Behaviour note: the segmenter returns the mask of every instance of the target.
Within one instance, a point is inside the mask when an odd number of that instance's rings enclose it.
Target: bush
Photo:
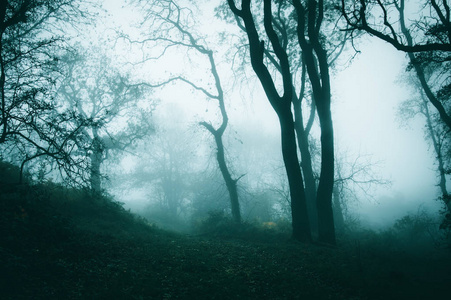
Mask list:
[[[421,254],[427,252],[434,252],[439,249],[442,249],[450,245],[450,235],[445,231],[440,229],[438,218],[433,216],[423,209],[419,209],[416,213],[410,213],[396,220],[391,227],[378,231],[361,227],[354,228],[354,231],[347,233],[342,239],[347,243],[351,243],[356,240],[363,245],[371,252],[378,255],[383,253],[388,254],[396,252],[397,253]]]
[[[234,235],[233,232],[237,233],[236,232],[239,225],[234,222],[230,217],[226,216],[223,211],[210,211],[207,218],[195,221],[195,230],[202,234],[220,237],[229,237]]]
[[[280,222],[244,222],[237,224],[232,218],[221,211],[211,211],[206,219],[196,221],[196,229],[200,234],[212,237],[226,239],[236,239],[257,242],[284,242],[289,239],[291,232],[291,224],[287,221],[281,218]]]

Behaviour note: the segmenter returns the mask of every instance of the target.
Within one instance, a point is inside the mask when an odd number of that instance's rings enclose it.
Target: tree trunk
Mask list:
[[[438,163],[439,178],[440,177],[439,185],[442,195],[442,201],[444,202],[445,206],[448,210],[448,212],[451,212],[451,203],[449,194],[447,190],[446,181],[446,174],[445,165],[443,159],[443,152],[442,145],[439,141],[433,126],[429,110],[427,101],[423,96],[423,101],[424,113],[426,120],[427,128],[431,137],[434,150],[436,154],[436,158]]]
[[[318,221],[318,227],[319,241],[331,244],[336,244],[332,204],[332,196],[334,181],[334,151],[333,130],[330,107],[330,94],[329,97],[325,97],[322,101],[317,101],[317,108],[320,121],[321,135],[321,171],[317,195]]]
[[[436,96],[431,89],[428,84],[426,78],[423,68],[417,60],[414,53],[408,52],[408,56],[413,66],[419,80],[424,93],[431,103],[437,110],[442,121],[451,129],[451,117],[446,111],[443,105]],[[414,44],[413,38],[409,30],[406,25],[405,21],[404,10],[404,1],[400,1],[400,6],[398,10],[400,14],[400,21],[399,23],[402,31],[406,39],[408,47],[412,47]]]
[[[101,175],[100,170],[101,164],[103,160],[103,148],[100,140],[99,137],[95,136],[93,140],[92,152],[90,156],[90,182],[91,190],[95,193],[100,193],[101,191]]]
[[[278,115],[281,128],[282,150],[283,159],[288,179],[291,199],[292,224],[293,230],[293,238],[300,241],[311,241],[311,232],[307,208],[307,204],[302,175],[298,158],[294,123],[290,107],[278,111]]]
[[[318,216],[316,200],[316,184],[313,171],[312,162],[309,146],[308,135],[304,128],[303,121],[301,106],[301,101],[293,101],[295,117],[295,129],[299,148],[301,156],[301,166],[304,178],[305,188],[306,204],[312,233],[318,234]]]
[[[228,0],[229,7],[235,15],[243,20],[249,43],[249,49],[252,67],[260,81],[267,97],[271,105],[277,114],[281,128],[282,152],[284,164],[287,174],[290,191],[292,216],[293,238],[302,241],[311,241],[311,234],[308,217],[303,179],[298,158],[295,131],[293,117],[291,109],[293,90],[292,77],[288,55],[286,51],[280,42],[279,37],[273,26],[272,15],[272,4],[270,0],[263,0],[264,27],[266,34],[278,60],[283,81],[283,96],[279,94],[274,81],[264,61],[265,43],[259,36],[251,10],[251,0],[241,0],[241,9],[237,8],[233,0]]]
[[[293,4],[296,10],[297,16],[297,30],[298,40],[309,77],[320,123],[321,135],[321,171],[317,194],[318,224],[318,238],[320,242],[331,244],[336,244],[335,231],[333,218],[332,201],[332,193],[334,182],[334,152],[333,129],[330,107],[331,95],[329,69],[327,54],[320,39],[320,27],[323,20],[323,15],[324,3],[311,0],[307,2],[308,7],[306,7],[298,0],[294,0]],[[308,38],[304,35],[307,34]]]
[[[231,204],[232,216],[236,223],[241,223],[241,215],[239,202],[237,188],[237,180],[233,179],[230,173],[225,160],[225,154],[224,147],[222,139],[222,134],[216,131],[212,134],[214,135],[217,148],[217,159],[219,167],[227,188],[229,195]]]
[[[6,79],[5,68],[5,64],[2,51],[3,49],[2,35],[0,33],[0,86],[1,108],[1,119],[0,126],[2,126],[2,132],[0,138],[0,144],[5,142],[6,140],[7,133],[8,129],[8,118],[6,112],[6,108],[5,85]],[[6,7],[6,3],[5,1],[5,5]],[[3,17],[1,20],[3,21]]]

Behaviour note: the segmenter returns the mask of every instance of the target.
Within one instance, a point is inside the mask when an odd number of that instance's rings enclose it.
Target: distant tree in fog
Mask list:
[[[73,139],[77,149],[75,155],[82,159],[88,159],[86,170],[90,188],[97,193],[101,193],[101,183],[102,179],[101,168],[102,163],[111,155],[111,151],[124,151],[136,141],[151,133],[152,129],[151,120],[152,101],[147,98],[144,103],[147,87],[141,84],[133,83],[129,77],[113,67],[108,58],[98,48],[81,54],[76,52],[63,58],[65,77],[58,91],[63,105],[74,111],[78,116],[76,125],[80,127],[78,136]]]
[[[440,200],[441,199],[449,215],[451,212],[451,197],[448,190],[449,175],[451,172],[451,152],[450,145],[451,140],[450,130],[446,124],[444,124],[437,111],[433,109],[432,105],[426,96],[418,80],[414,78],[410,78],[408,82],[418,93],[402,103],[398,109],[398,114],[401,119],[401,122],[407,122],[419,115],[423,117],[425,122],[424,132],[426,141],[432,146],[432,148],[436,162],[436,167],[438,175],[438,184],[441,194]]]
[[[122,173],[116,176],[113,189],[118,190],[128,198],[132,192],[138,191],[142,202],[147,205],[138,212],[150,220],[159,224],[164,227],[175,229],[173,225],[177,225],[191,217],[193,209],[193,203],[199,189],[197,182],[203,179],[199,174],[204,167],[200,165],[200,148],[196,144],[196,135],[182,126],[185,125],[183,112],[177,106],[162,104],[156,112],[154,120],[155,124],[155,133],[139,142],[137,146],[130,155],[129,159],[134,162],[132,168],[126,173]],[[178,122],[173,122],[172,117],[176,118]]]
[[[180,214],[186,214],[185,200],[188,198],[190,193],[189,186],[191,180],[193,167],[190,162],[191,155],[194,155],[190,149],[192,145],[187,142],[187,137],[182,137],[176,132],[172,132],[167,130],[163,130],[157,134],[151,143],[150,151],[147,155],[149,164],[148,169],[148,184],[154,187],[148,195],[155,204],[154,208],[158,208],[163,214],[166,214],[168,219],[176,221]],[[146,180],[146,176],[142,179]]]
[[[154,86],[161,86],[176,81],[184,82],[210,99],[218,102],[221,120],[219,126],[215,126],[212,122],[205,121],[199,122],[214,138],[216,149],[216,159],[224,181],[228,191],[233,219],[239,224],[241,221],[241,215],[239,198],[238,194],[237,183],[240,178],[233,178],[230,169],[230,164],[227,160],[223,137],[229,122],[225,104],[225,97],[213,51],[206,46],[203,38],[197,35],[194,28],[190,24],[196,21],[191,17],[193,13],[189,8],[180,6],[177,2],[170,0],[145,2],[141,8],[145,11],[145,22],[140,26],[149,26],[151,33],[144,41],[146,44],[157,43],[164,48],[164,52],[173,47],[186,48],[195,52],[208,59],[209,67],[209,71],[213,77],[214,87],[210,88],[201,85],[193,79],[187,77],[183,75],[172,77],[165,81]]]
[[[334,220],[336,225],[337,231],[343,231],[346,225],[347,218],[350,216],[348,208],[353,201],[358,201],[363,197],[373,199],[372,193],[374,188],[385,186],[391,186],[391,181],[380,176],[378,170],[381,166],[381,162],[373,160],[371,156],[359,154],[351,158],[348,153],[341,153],[337,151],[335,162],[336,166],[334,171],[336,172],[334,181],[333,200]]]

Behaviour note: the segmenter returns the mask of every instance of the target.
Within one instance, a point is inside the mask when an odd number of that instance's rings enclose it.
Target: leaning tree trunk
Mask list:
[[[198,123],[204,127],[214,136],[217,149],[217,161],[228,191],[231,203],[232,216],[236,223],[241,223],[241,215],[237,187],[237,180],[232,178],[225,157],[225,152],[222,137],[228,125],[228,117],[225,106],[224,95],[219,74],[217,70],[212,50],[210,50],[204,46],[199,44],[197,39],[188,31],[183,28],[180,23],[172,22],[176,29],[180,31],[182,34],[187,36],[191,47],[197,50],[199,53],[208,57],[210,65],[210,71],[214,78],[217,95],[212,94],[205,89],[182,77],[178,77],[176,78],[190,85],[197,90],[199,90],[205,94],[208,98],[217,100],[222,119],[221,125],[215,129],[212,124],[205,122]]]
[[[222,136],[217,133],[215,135],[215,140],[217,148],[217,160],[221,173],[226,184],[230,199],[232,215],[233,218],[236,223],[241,223],[241,215],[239,202],[237,188],[237,180],[232,178],[226,163],[225,157],[224,144],[223,146]]]
[[[210,123],[205,122],[201,122],[200,125],[204,126],[214,137],[217,149],[217,162],[226,185],[229,195],[231,205],[232,217],[236,223],[241,223],[241,216],[237,186],[237,180],[232,178],[228,167],[226,162],[224,145],[222,139],[223,133],[227,125],[228,121],[227,115],[225,113],[225,109],[222,104],[221,108],[223,108],[223,126],[216,130]]]

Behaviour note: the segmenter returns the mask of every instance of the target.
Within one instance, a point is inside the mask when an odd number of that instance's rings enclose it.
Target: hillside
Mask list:
[[[163,231],[124,210],[121,205],[107,198],[93,198],[80,191],[67,189],[51,184],[34,186],[2,186],[0,198],[0,298],[5,299],[262,299],[423,299],[448,295],[451,278],[451,261],[449,253],[437,251],[434,255],[390,250],[382,251],[383,245],[377,244],[375,237],[344,240],[336,248],[301,244],[282,238],[277,239],[269,230],[257,229],[248,223],[236,238],[215,236],[187,236]]]

